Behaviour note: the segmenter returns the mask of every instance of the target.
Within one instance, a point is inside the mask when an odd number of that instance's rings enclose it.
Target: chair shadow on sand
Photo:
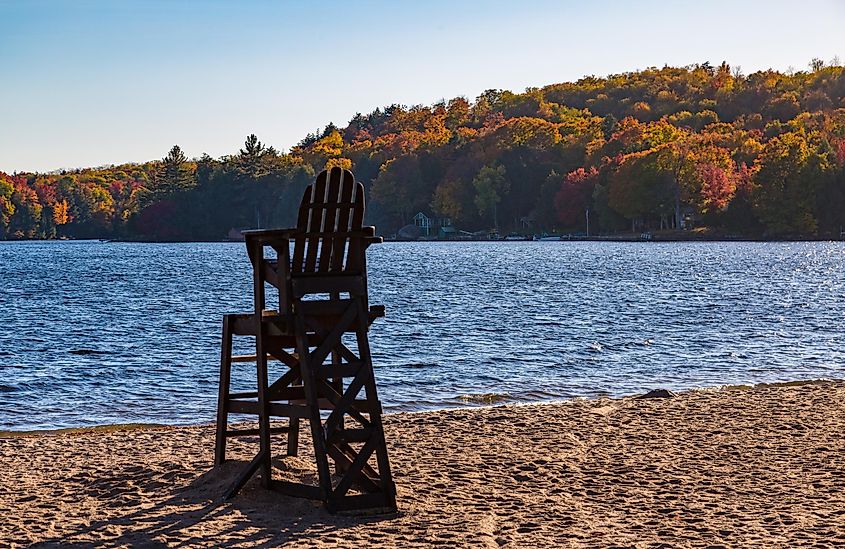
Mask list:
[[[109,518],[94,519],[86,526],[64,531],[60,536],[37,543],[32,547],[57,547],[103,545],[144,546],[148,547],[211,545],[222,547],[237,545],[260,546],[275,546],[302,538],[343,541],[343,529],[391,519],[397,516],[355,516],[331,515],[316,502],[287,496],[261,488],[256,478],[236,497],[228,501],[222,496],[245,465],[245,461],[229,461],[200,475],[186,484],[177,482],[164,483],[161,479],[187,475],[185,468],[162,473],[149,468],[137,466],[109,478],[94,478],[81,483],[79,497],[101,499],[105,508],[134,507],[133,511],[125,514],[118,510]],[[148,494],[161,494],[165,497],[141,509],[139,499],[126,498],[125,487],[131,485]],[[300,482],[311,482],[312,478],[300,478]],[[274,467],[284,466],[280,460]]]

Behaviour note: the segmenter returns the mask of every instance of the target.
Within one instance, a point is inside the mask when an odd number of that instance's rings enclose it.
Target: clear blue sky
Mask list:
[[[0,170],[10,173],[144,161],[162,157],[173,144],[179,144],[192,158],[206,152],[216,157],[237,152],[247,134],[256,133],[262,141],[283,151],[330,121],[343,126],[354,114],[394,103],[427,104],[461,95],[471,99],[487,88],[521,91],[528,87],[655,66],[727,61],[747,73],[766,68],[804,70],[811,58],[845,58],[845,4],[842,0],[764,1],[613,1],[580,2],[531,0],[513,1],[299,1],[90,1],[0,0]]]

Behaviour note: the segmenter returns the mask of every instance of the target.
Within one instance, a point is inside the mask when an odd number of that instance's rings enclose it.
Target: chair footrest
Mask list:
[[[231,393],[227,396],[229,400],[248,399],[254,399],[258,397],[258,393],[254,391],[252,392],[247,392]]]
[[[340,429],[334,432],[328,441],[329,444],[333,444],[337,442],[366,442],[373,436],[373,428],[358,428],[356,429]]]
[[[268,403],[269,416],[307,419],[311,417],[308,407],[304,405],[289,404],[273,402]],[[259,406],[257,401],[230,400],[228,404],[228,413],[259,415]]]
[[[226,437],[241,436],[256,436],[260,434],[260,430],[256,428],[249,429],[232,429],[226,430]],[[270,433],[273,434],[286,433],[290,431],[289,427],[270,427]]]
[[[362,361],[357,361],[343,364],[326,364],[319,367],[317,371],[318,375],[323,378],[337,378],[354,377],[358,375],[365,363]]]

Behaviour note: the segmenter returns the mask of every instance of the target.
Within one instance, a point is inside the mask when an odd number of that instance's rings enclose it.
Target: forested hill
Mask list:
[[[785,74],[773,70],[744,75],[725,64],[653,69],[528,89],[523,94],[490,89],[472,101],[460,97],[428,106],[392,106],[356,116],[343,128],[331,125],[282,154],[249,135],[243,149],[227,157],[187,159],[177,145],[160,161],[46,174],[0,174],[0,238],[83,238],[222,239],[231,228],[288,226],[293,222],[301,191],[324,166],[347,166],[367,186],[370,221],[384,234],[394,233],[420,211],[434,218],[449,218],[455,227],[470,232],[498,228],[499,232],[583,231],[588,210],[593,234],[678,228],[708,230],[715,234],[774,237],[838,237],[845,226],[845,73],[842,66],[812,62],[810,70]]]

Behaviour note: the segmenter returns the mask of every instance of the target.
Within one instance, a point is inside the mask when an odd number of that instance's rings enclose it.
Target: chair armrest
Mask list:
[[[274,240],[291,240],[297,237],[310,237],[317,236],[317,233],[305,233],[297,229],[290,228],[288,229],[257,229],[241,231],[247,241],[264,243]],[[368,226],[359,230],[342,233],[348,235],[349,237],[363,240],[367,245],[381,243],[383,242],[383,238],[379,236],[375,236],[375,226]]]
[[[351,237],[355,238],[359,238],[363,240],[366,244],[368,246],[372,244],[378,244],[383,243],[383,237],[375,236],[375,226],[362,227],[361,231],[353,231],[349,233]]]
[[[246,230],[241,233],[247,241],[253,241],[266,242],[273,240],[285,239],[289,240],[302,233],[298,229],[290,228],[284,229],[260,229]]]

